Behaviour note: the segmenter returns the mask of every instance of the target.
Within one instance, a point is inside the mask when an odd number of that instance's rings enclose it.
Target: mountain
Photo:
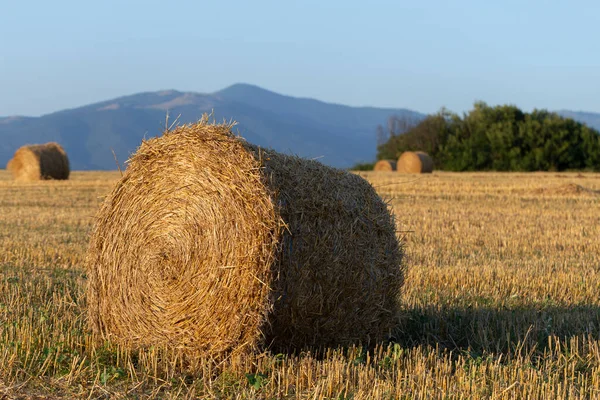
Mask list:
[[[599,131],[600,131],[600,113],[586,112],[578,111],[561,110],[557,112],[560,116],[573,119]]]
[[[375,160],[376,150],[376,126],[385,125],[391,114],[418,119],[425,115],[410,110],[347,106],[327,103],[312,99],[289,97],[247,84],[236,84],[215,93],[205,94],[171,90],[135,94],[77,108],[57,112],[39,117],[0,117],[0,168],[4,166],[18,147],[28,143],[42,143],[54,140],[62,144],[69,156],[73,170],[116,169],[113,150],[121,164],[138,147],[142,139],[160,135],[164,128],[167,111],[171,122],[177,118],[178,123],[196,122],[204,113],[213,113],[215,120],[236,120],[238,124],[235,129],[250,142],[263,146],[271,147],[279,151],[311,158],[317,158],[324,163],[338,167],[348,167],[358,162]]]

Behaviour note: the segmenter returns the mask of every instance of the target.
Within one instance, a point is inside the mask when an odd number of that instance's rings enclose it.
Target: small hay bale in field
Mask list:
[[[375,163],[374,167],[374,171],[395,171],[396,169],[396,161],[392,160],[380,160]]]
[[[184,126],[144,142],[128,162],[127,170],[99,211],[87,256],[89,320],[94,332],[131,347],[162,345],[198,351],[212,357],[270,347],[279,349],[373,343],[384,340],[395,323],[401,286],[403,282],[402,249],[396,238],[394,220],[386,204],[367,181],[354,174],[325,166],[319,162],[281,154],[251,145],[231,134],[231,125],[213,125],[204,120],[196,124]]]
[[[61,180],[65,180],[69,178],[70,171],[68,158],[63,148],[58,143],[50,142],[49,143],[23,146],[16,151],[13,157],[7,164],[7,168],[17,181],[32,181],[52,179]]]
[[[538,194],[551,195],[596,195],[600,194],[600,191],[590,189],[574,183],[568,183],[552,187],[546,187],[535,189],[534,193]]]
[[[433,170],[433,161],[430,156],[426,153],[419,151],[415,152],[406,152],[402,153],[397,163],[397,171],[401,173],[431,173]]]

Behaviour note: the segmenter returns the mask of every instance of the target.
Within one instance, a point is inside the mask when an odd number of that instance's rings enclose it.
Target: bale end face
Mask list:
[[[374,171],[378,171],[387,172],[396,171],[396,165],[397,165],[396,161],[392,160],[379,160],[374,166]]]
[[[15,161],[12,159],[10,159],[7,164],[5,169],[12,173],[13,169],[15,169]]]

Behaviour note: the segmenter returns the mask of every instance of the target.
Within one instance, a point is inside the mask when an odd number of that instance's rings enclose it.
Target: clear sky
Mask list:
[[[528,110],[533,108],[566,109],[600,112],[600,0],[498,0],[440,0],[386,1],[380,0],[228,1],[93,0],[57,1],[0,0],[0,115],[38,115],[144,91],[175,89],[183,91],[212,92],[238,82],[251,83],[280,93],[351,105],[402,107],[430,113],[444,106],[455,112],[467,111],[477,99],[491,104],[510,103]]]

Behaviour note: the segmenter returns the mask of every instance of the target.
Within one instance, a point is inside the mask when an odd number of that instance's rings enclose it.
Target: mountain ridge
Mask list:
[[[376,127],[380,124],[385,124],[390,115],[405,115],[422,119],[423,114],[407,109],[381,109],[374,107],[351,107],[308,98],[298,98],[279,94],[253,85],[235,84],[213,93],[186,92],[171,89],[138,93],[92,103],[78,107],[56,111],[39,117],[0,117],[0,167],[4,166],[17,148],[24,144],[54,141],[61,143],[69,155],[74,170],[115,169],[113,149],[119,160],[125,160],[138,146],[142,139],[159,135],[164,128],[167,111],[172,121],[176,119],[180,123],[196,122],[205,113],[212,114],[216,121],[235,120],[238,124],[235,129],[247,140],[261,146],[310,158],[319,158],[324,163],[338,167],[349,167],[355,163],[374,159],[376,151]]]
[[[237,121],[236,131],[251,143],[308,158],[317,158],[324,163],[337,167],[349,167],[359,162],[374,161],[376,154],[376,129],[379,124],[385,126],[389,117],[393,115],[418,120],[425,117],[423,113],[403,108],[382,108],[366,106],[348,106],[309,98],[284,95],[251,84],[237,83],[217,91],[206,93],[168,89],[135,93],[54,112],[37,117],[19,115],[0,117],[0,168],[4,167],[17,148],[25,144],[57,141],[67,150],[73,170],[116,169],[113,150],[119,160],[127,160],[140,144],[142,139],[160,135],[164,129],[168,112],[169,120],[187,123],[198,121],[205,113],[212,114],[216,121]],[[572,118],[600,130],[600,113],[564,110],[558,110],[559,115]]]

